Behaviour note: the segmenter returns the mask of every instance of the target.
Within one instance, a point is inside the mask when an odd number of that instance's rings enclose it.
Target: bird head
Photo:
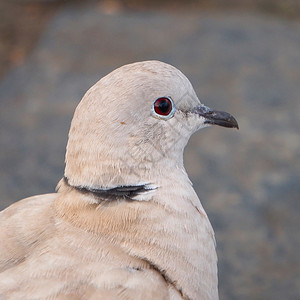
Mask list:
[[[238,128],[237,121],[228,113],[213,110],[201,104],[191,84],[184,74],[171,65],[157,61],[146,61],[126,65],[117,69],[104,77],[88,90],[77,107],[71,125],[67,147],[65,175],[71,185],[104,188],[112,188],[116,186],[133,185],[145,183],[153,183],[158,174],[172,172],[176,169],[183,170],[183,151],[191,135],[196,131],[207,126],[216,125],[232,128]]]

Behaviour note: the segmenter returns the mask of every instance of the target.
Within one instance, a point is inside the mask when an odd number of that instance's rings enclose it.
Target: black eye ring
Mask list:
[[[171,97],[160,97],[154,101],[152,108],[153,116],[154,116],[161,119],[170,119],[174,114],[176,110],[175,106]]]

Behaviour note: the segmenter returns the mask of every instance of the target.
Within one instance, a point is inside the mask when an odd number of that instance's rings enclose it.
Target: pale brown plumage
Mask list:
[[[182,73],[172,66],[156,61],[149,61],[124,66],[104,77],[88,91],[76,109],[70,131],[66,157],[65,179],[60,181],[57,193],[31,197],[15,203],[0,214],[0,299],[195,299],[217,299],[217,259],[215,249],[214,233],[206,214],[186,174],[183,164],[183,150],[191,134],[201,128],[207,126],[205,117],[191,111],[200,103],[190,83]],[[113,196],[108,199],[88,190],[99,190],[143,184],[147,189],[137,195],[125,197]],[[152,103],[162,95],[173,99],[177,111],[168,119],[162,119],[153,112]]]

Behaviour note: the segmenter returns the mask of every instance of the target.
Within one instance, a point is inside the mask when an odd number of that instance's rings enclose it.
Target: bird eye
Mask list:
[[[159,97],[153,104],[153,110],[157,118],[158,117],[164,119],[168,119],[174,115],[175,109],[172,99],[169,97]]]

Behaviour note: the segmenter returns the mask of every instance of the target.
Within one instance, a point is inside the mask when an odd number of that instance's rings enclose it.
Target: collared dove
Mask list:
[[[57,193],[34,196],[17,202],[0,213],[0,299],[143,299],[218,299],[217,260],[213,229],[185,171],[183,163],[183,150],[191,135],[197,130],[214,124],[231,128],[238,128],[237,122],[230,114],[212,110],[200,103],[189,80],[173,66],[157,61],[144,61],[123,66],[108,74],[88,90],[76,109],[71,125],[67,147],[65,173],[57,188]]]

